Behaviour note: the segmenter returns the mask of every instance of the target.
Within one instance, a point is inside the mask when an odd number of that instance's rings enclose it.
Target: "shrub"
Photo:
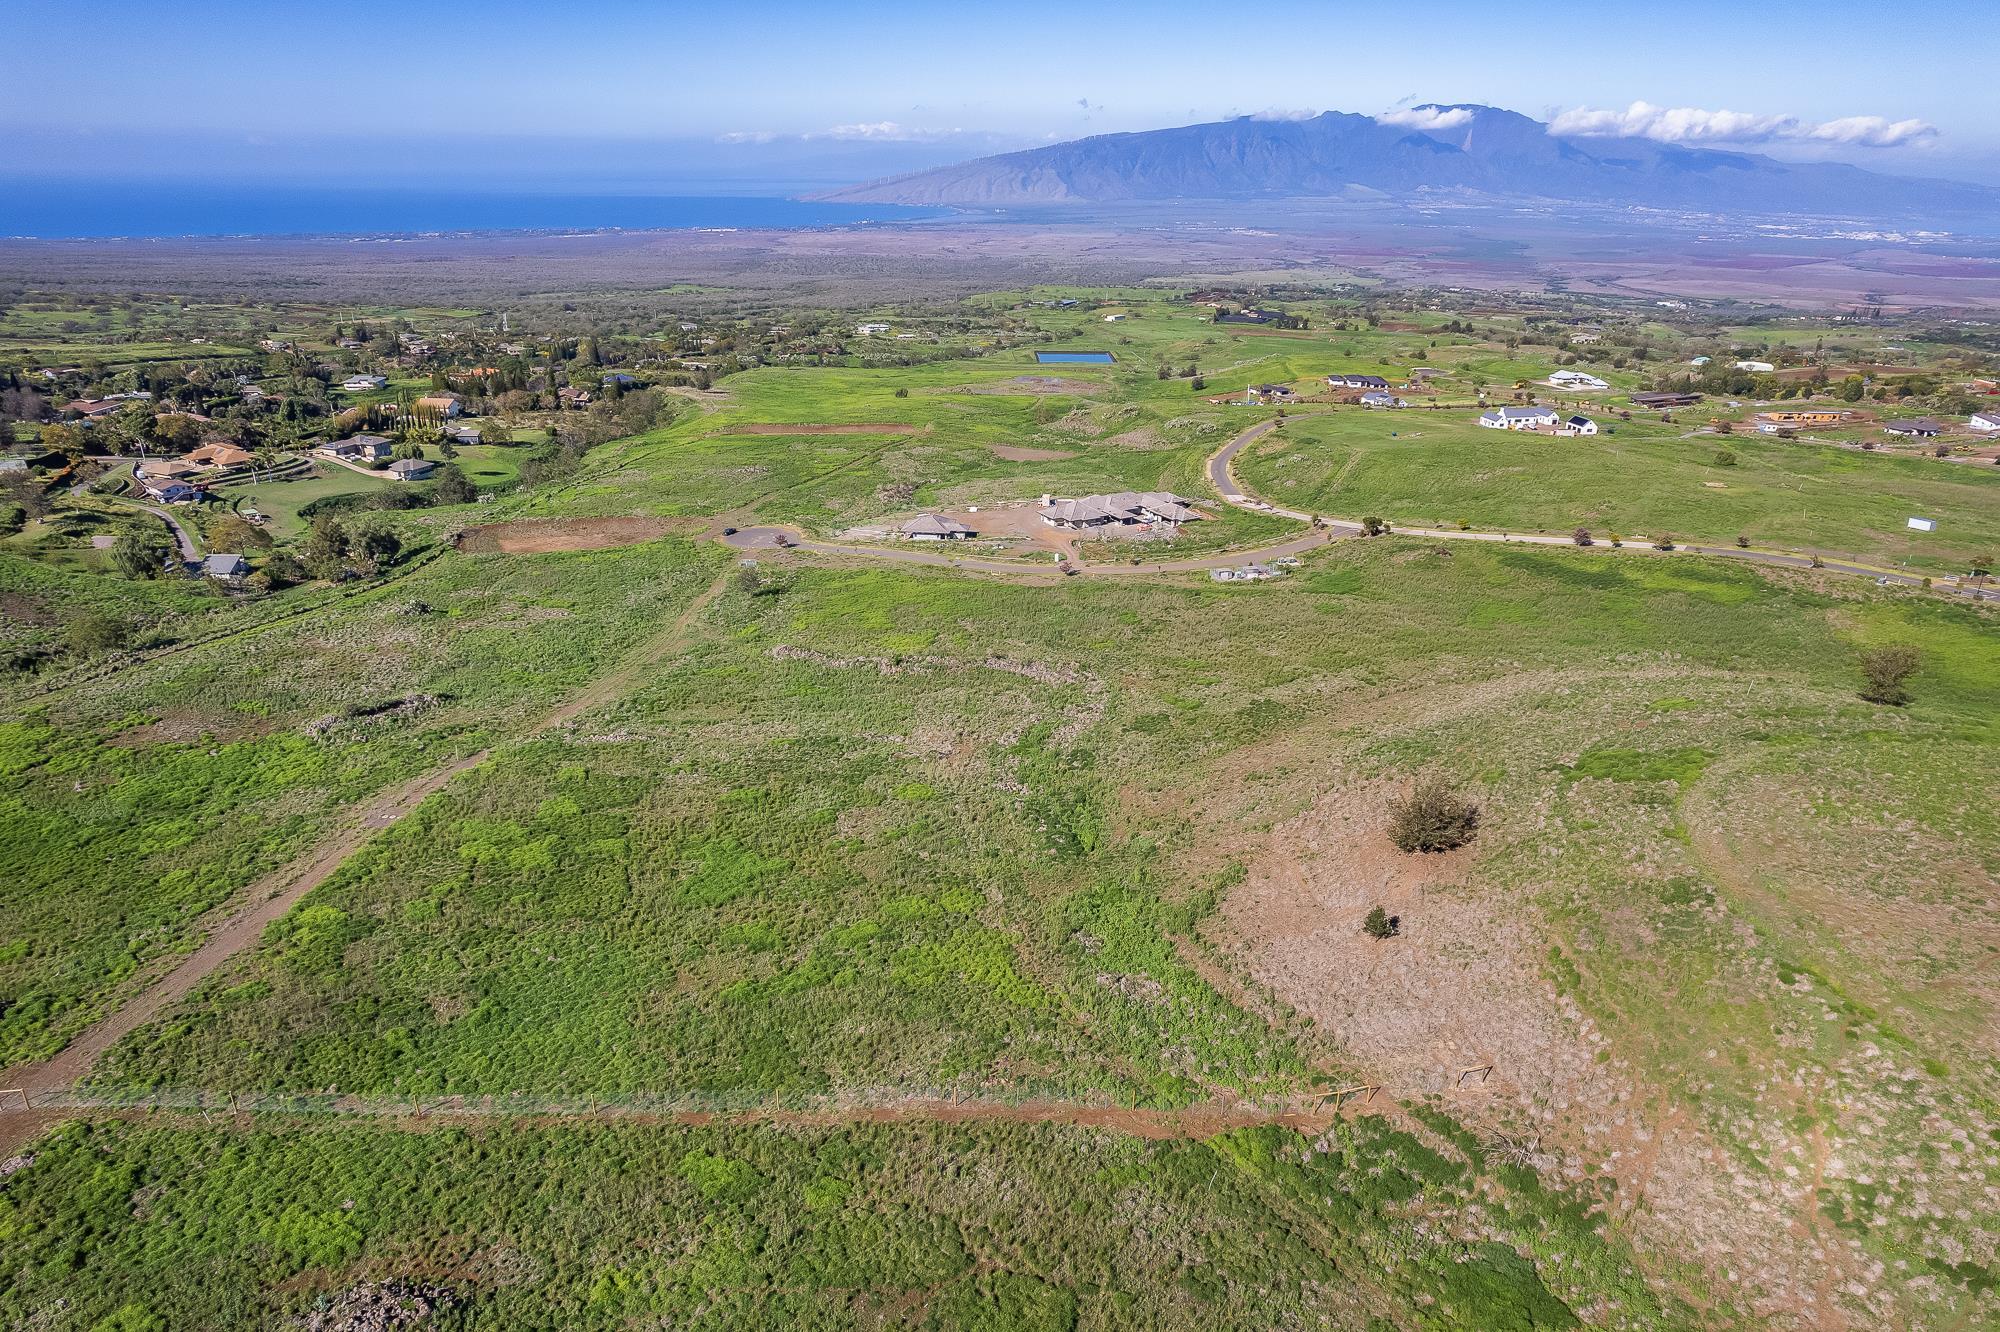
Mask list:
[[[1865,680],[1861,695],[1865,700],[1889,706],[1903,706],[1911,699],[1906,683],[1921,663],[1916,648],[1906,645],[1886,645],[1865,650],[1861,655],[1860,663]]]
[[[1370,515],[1364,517],[1361,524],[1365,535],[1372,537],[1383,534],[1388,528],[1386,522],[1378,516]]]
[[[68,622],[64,635],[67,647],[79,657],[88,657],[121,648],[127,643],[128,627],[121,621],[99,611],[86,611]]]
[[[1594,544],[1594,539],[1589,529],[1582,527],[1577,527],[1572,535],[1572,541],[1579,547],[1588,547]]]
[[[1470,842],[1476,833],[1479,820],[1479,806],[1459,795],[1441,776],[1422,777],[1405,793],[1392,799],[1389,806],[1391,840],[1400,850],[1410,853],[1449,852]]]
[[[1379,903],[1369,911],[1363,923],[1363,931],[1374,939],[1383,940],[1393,937],[1400,931],[1398,918],[1390,917]]]
[[[1614,532],[1609,534],[1609,544],[1615,548],[1620,548],[1623,544],[1622,538],[1619,533]]]
[[[1733,451],[1725,449],[1718,451],[1713,460],[1716,466],[1729,467],[1737,465],[1738,460],[1737,456]]]
[[[1736,546],[1741,549],[1747,549],[1750,545],[1750,541],[1747,535],[1739,534],[1735,539]]]
[[[1676,548],[1675,541],[1671,534],[1662,534],[1657,537],[1653,543],[1654,549],[1662,551],[1671,551]]]

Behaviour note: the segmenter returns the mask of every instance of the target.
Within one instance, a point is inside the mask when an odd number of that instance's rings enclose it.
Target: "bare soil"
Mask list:
[[[1075,451],[1004,445],[991,445],[991,452],[1003,459],[1013,461],[1051,461],[1067,459],[1076,456]]]
[[[857,423],[835,424],[813,423],[764,423],[728,426],[710,433],[731,436],[830,436],[928,433],[929,428],[897,423]]]
[[[579,519],[532,519],[474,527],[461,534],[456,548],[465,553],[527,554],[595,550],[637,544],[670,535],[700,530],[703,524],[694,520],[635,516]]]

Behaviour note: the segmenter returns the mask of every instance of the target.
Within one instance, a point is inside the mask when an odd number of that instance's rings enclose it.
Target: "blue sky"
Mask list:
[[[1077,135],[1255,114],[1337,109],[1375,114],[1416,101],[1482,101],[1545,118],[1561,113],[1658,134],[1741,133],[1740,145],[1788,156],[1831,156],[1880,168],[2000,180],[2000,101],[1975,69],[2000,47],[2000,0],[1908,0],[1891,8],[1849,0],[1748,4],[1433,0],[1412,7],[1344,3],[938,3],[672,5],[605,0],[582,8],[501,0],[354,0],[339,6],[146,0],[13,0],[5,48],[0,50],[0,120],[16,173],[100,169],[137,174],[259,174],[331,181],[435,169],[456,176],[587,177],[598,184],[680,175],[852,178]]]

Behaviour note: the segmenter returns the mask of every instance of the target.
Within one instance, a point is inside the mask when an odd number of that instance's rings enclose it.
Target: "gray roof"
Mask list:
[[[971,535],[974,529],[955,520],[934,514],[924,514],[903,523],[900,530],[906,535],[912,536],[923,535],[942,536]]]
[[[1911,420],[1894,421],[1886,424],[1884,430],[1901,433],[1940,433],[1944,428],[1941,423],[1931,418],[1919,418]]]
[[[386,471],[399,475],[415,475],[427,473],[435,468],[435,464],[425,459],[400,459],[388,465]]]
[[[248,566],[242,555],[231,553],[212,553],[204,561],[204,572],[212,576],[236,576],[246,571]]]
[[[1110,494],[1055,501],[1042,510],[1044,516],[1057,521],[1082,522],[1118,521],[1123,522],[1144,521],[1148,513],[1163,521],[1177,522],[1202,519],[1206,516],[1192,507],[1193,502],[1170,492],[1117,492]]]
[[[1557,414],[1549,408],[1536,406],[1504,406],[1487,410],[1483,415],[1487,417],[1505,420],[1555,419]]]

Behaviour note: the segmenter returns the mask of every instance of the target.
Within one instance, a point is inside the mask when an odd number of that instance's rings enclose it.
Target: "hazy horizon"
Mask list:
[[[1422,102],[1480,102],[1590,133],[1624,133],[1800,160],[1837,160],[1888,173],[2000,183],[2000,133],[1977,79],[1935,77],[1937,32],[1969,52],[2000,32],[1993,7],[1954,0],[1913,0],[1890,26],[1854,0],[1817,5],[1809,32],[1791,14],[1747,12],[1709,0],[1680,5],[1670,26],[1537,0],[1500,9],[1451,1],[1426,7],[1423,23],[1391,29],[1362,7],[1265,0],[1232,11],[1227,28],[1197,6],[959,7],[947,15],[899,0],[856,18],[784,0],[689,19],[623,0],[598,7],[583,25],[514,1],[428,6],[424,34],[406,29],[407,11],[370,0],[346,8],[339,22],[288,11],[257,12],[252,22],[223,0],[159,8],[112,0],[93,15],[104,34],[87,67],[39,59],[27,41],[0,55],[0,125],[13,149],[0,174],[12,179],[272,181],[334,186],[413,180],[502,188],[772,191],[848,183],[1071,138],[1255,115],[1298,116],[1331,109],[1382,116]],[[28,0],[17,9],[16,31],[64,31],[70,12],[44,0]],[[226,96],[201,95],[193,74],[209,59],[227,62]],[[1316,56],[1265,66],[1260,52],[1275,46]],[[1868,80],[1825,78],[1828,67],[1867,69]]]

